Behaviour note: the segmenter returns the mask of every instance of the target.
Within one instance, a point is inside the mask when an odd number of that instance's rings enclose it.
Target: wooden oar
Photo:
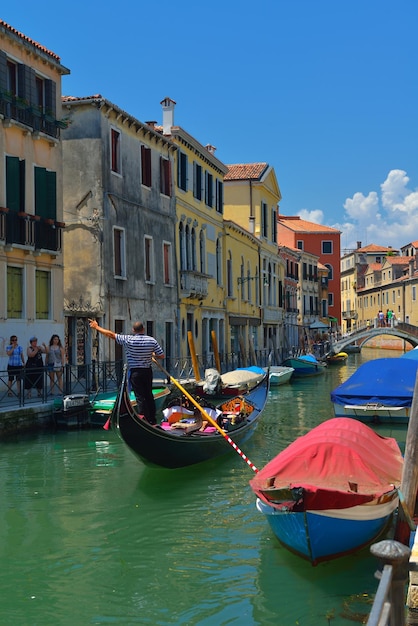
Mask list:
[[[231,439],[219,425],[189,393],[184,388],[176,379],[171,376],[157,360],[153,358],[154,363],[156,364],[167,377],[167,379],[172,381],[175,386],[186,396],[201,413],[205,420],[206,420],[214,426],[225,439],[251,468],[254,472],[258,472],[257,468]]]

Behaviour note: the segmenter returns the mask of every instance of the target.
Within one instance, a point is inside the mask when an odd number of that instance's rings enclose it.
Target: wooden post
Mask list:
[[[215,363],[216,368],[220,374],[221,372],[221,368],[219,354],[216,333],[213,329],[211,332],[211,336],[213,351],[214,353]]]
[[[413,517],[415,508],[418,485],[418,467],[417,463],[418,455],[418,373],[415,384],[410,416],[408,426],[401,485],[401,490],[403,497],[403,505],[407,510],[411,518]],[[409,546],[410,532],[409,526],[406,521],[402,521],[398,524],[395,536],[397,540]]]
[[[198,362],[195,348],[193,336],[191,331],[188,331],[188,339],[189,347],[191,355],[193,368],[195,377],[195,379],[198,383],[201,379]]]
[[[388,595],[390,602],[390,618],[389,623],[394,625],[401,625],[405,624],[405,589],[408,578],[408,563],[411,550],[397,541],[389,540],[384,540],[371,546],[370,550],[373,555],[380,560],[383,566],[388,565],[392,566],[392,577],[390,589]],[[376,626],[382,623],[377,616],[379,601],[384,598],[378,598],[379,594],[378,592],[370,615],[367,624],[371,626]]]

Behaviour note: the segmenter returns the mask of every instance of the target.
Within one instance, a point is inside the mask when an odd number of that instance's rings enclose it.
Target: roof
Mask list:
[[[42,53],[46,54],[56,61],[60,62],[60,57],[56,54],[44,46],[28,37],[10,25],[6,22],[0,18],[0,30],[6,31],[11,34],[15,36],[39,50]]]
[[[312,222],[303,219],[298,216],[288,216],[278,215],[278,222],[289,229],[295,232],[302,233],[318,233],[337,234],[341,234],[341,231],[337,230],[337,229]]]
[[[225,181],[240,180],[260,180],[265,171],[268,167],[268,164],[264,162],[260,163],[238,164],[227,165],[228,171],[224,179]]]
[[[357,248],[356,252],[386,252],[397,252],[397,250],[396,250],[391,247],[386,247],[375,244],[370,244],[368,245],[363,247]]]

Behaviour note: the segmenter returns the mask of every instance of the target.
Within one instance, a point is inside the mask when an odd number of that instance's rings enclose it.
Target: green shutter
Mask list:
[[[45,218],[48,217],[47,208],[47,202],[46,179],[46,168],[35,167],[34,175],[35,177],[35,214]]]

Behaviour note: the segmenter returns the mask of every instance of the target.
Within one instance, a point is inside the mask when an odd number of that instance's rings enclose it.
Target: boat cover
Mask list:
[[[275,506],[275,496],[279,495],[279,490],[303,490],[304,509],[313,510],[336,509],[345,508],[368,502],[400,486],[402,474],[403,460],[401,452],[395,439],[380,436],[368,426],[352,418],[333,418],[321,424],[305,435],[297,439],[258,472],[250,482],[250,486],[258,497],[268,504]]]
[[[331,401],[340,405],[354,405],[379,404],[390,407],[399,406],[411,407],[418,366],[418,361],[400,357],[398,358],[385,358],[368,361],[363,364],[343,383],[330,393]]]
[[[400,358],[412,359],[413,360],[418,360],[418,346],[409,351],[404,353]]]

